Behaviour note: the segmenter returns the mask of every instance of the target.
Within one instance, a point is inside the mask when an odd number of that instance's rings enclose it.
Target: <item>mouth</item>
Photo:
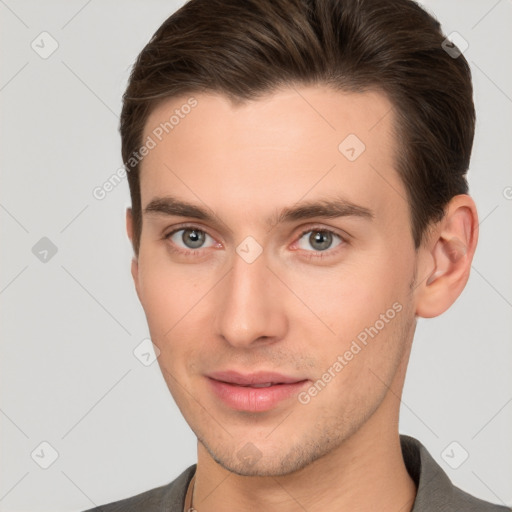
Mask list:
[[[277,407],[280,403],[297,395],[304,386],[310,381],[304,378],[288,376],[271,372],[261,372],[246,374],[230,371],[210,373],[207,377],[211,388],[215,396],[225,405],[234,410],[250,412],[264,412]]]

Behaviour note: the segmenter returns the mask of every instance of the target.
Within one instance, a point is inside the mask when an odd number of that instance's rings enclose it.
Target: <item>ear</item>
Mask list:
[[[462,292],[468,280],[472,262],[478,239],[478,218],[475,203],[469,195],[457,195],[446,205],[444,218],[433,228],[424,245],[420,248],[418,277],[423,280],[416,288],[416,315],[425,318],[435,317],[441,314],[451,306]]]
[[[131,272],[134,282],[137,293],[140,300],[139,287],[139,275],[138,262],[137,255],[134,253],[131,264]],[[131,208],[126,208],[126,228],[128,237],[133,248],[133,216]]]

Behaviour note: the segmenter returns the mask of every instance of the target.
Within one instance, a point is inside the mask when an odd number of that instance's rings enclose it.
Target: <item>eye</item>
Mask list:
[[[321,252],[338,246],[343,243],[343,239],[338,235],[331,231],[322,229],[313,229],[302,233],[302,234],[298,242],[298,248],[309,251],[311,246],[315,252]],[[335,243],[337,238],[338,242],[333,245],[333,240]]]
[[[179,248],[192,250],[205,248],[204,244],[208,239],[215,244],[215,240],[209,235],[203,231],[194,227],[185,227],[171,232],[165,237],[168,239]]]

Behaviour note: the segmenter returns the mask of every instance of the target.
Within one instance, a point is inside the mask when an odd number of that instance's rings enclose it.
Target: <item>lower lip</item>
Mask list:
[[[282,401],[297,395],[301,389],[307,384],[306,380],[294,383],[273,385],[268,387],[261,388],[247,387],[230,384],[212,379],[208,379],[214,392],[226,405],[235,410],[251,412],[260,412],[267,411],[275,407]]]

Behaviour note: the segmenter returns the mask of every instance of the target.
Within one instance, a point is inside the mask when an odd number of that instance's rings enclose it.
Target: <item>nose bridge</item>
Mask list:
[[[272,282],[273,276],[267,267],[267,263],[264,254],[259,254],[255,259],[245,257],[244,252],[240,252],[240,248],[245,249],[241,243],[233,257],[233,267],[224,280],[222,299],[218,306],[217,315],[217,331],[227,342],[234,346],[249,346],[255,341],[264,339],[269,340],[283,336],[286,325],[285,315],[277,295],[278,291]]]

